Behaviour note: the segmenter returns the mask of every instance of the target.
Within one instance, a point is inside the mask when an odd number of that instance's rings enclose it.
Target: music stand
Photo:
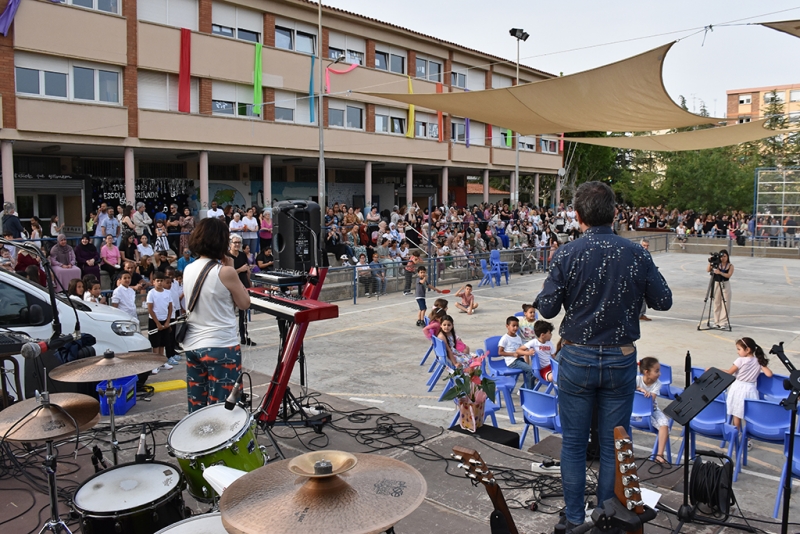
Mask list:
[[[692,384],[691,379],[691,354],[687,351],[685,362],[685,378],[687,386],[681,394],[676,396],[675,400],[664,409],[664,413],[675,421],[684,426],[687,439],[691,430],[689,426],[690,421],[694,418],[734,382],[735,378],[731,375],[714,367],[710,368]],[[672,534],[678,534],[685,523],[695,522],[695,508],[689,504],[689,474],[690,448],[688,442],[684,448],[684,457],[683,462],[684,478],[683,502],[677,513],[679,522]],[[749,526],[733,524],[711,518],[703,517],[699,519],[704,523],[724,526],[754,532]]]

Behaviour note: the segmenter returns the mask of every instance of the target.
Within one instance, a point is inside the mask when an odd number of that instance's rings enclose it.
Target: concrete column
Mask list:
[[[135,206],[135,172],[134,149],[130,147],[126,147],[124,150],[124,171],[125,195],[127,204]]]
[[[449,207],[449,167],[444,167],[442,171],[442,204]]]
[[[516,174],[512,170],[510,177],[510,202],[512,210],[516,198],[518,197],[517,192],[517,187]]]
[[[208,151],[200,151],[199,156],[199,194],[201,207],[200,208],[201,212],[204,212],[209,209],[210,205],[209,198],[209,183]]]
[[[367,208],[371,206],[372,202],[372,162],[367,161],[365,164],[364,192],[365,200],[365,204],[362,208]],[[366,213],[368,213],[370,209],[365,209]]]
[[[483,202],[488,204],[489,200],[489,172],[488,168],[483,171]]]
[[[262,186],[264,206],[267,207],[272,207],[272,201],[271,188],[272,184],[271,167],[271,155],[263,155],[263,182]]]
[[[561,187],[561,178],[557,177],[556,181],[555,200],[555,204],[554,209],[556,209],[557,210],[560,204],[561,199],[560,195]]]
[[[13,143],[10,141],[2,141],[0,144],[0,157],[2,157],[2,176],[3,194],[4,202],[16,203],[15,194],[15,183],[13,159]]]
[[[406,205],[409,206],[413,203],[413,165],[408,163],[406,170]]]
[[[540,181],[540,177],[539,173],[535,173],[534,178],[534,206],[538,208],[540,199],[539,193]]]

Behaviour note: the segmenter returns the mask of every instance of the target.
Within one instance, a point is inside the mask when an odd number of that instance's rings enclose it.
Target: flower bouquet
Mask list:
[[[481,364],[486,355],[480,355],[472,358],[469,362],[450,371],[445,380],[452,380],[453,386],[444,395],[441,400],[445,401],[457,399],[460,416],[459,425],[464,429],[474,433],[483,423],[486,399],[494,399],[496,389],[494,381],[482,376]]]

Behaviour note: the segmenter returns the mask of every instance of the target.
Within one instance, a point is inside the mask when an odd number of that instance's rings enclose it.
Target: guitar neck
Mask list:
[[[504,497],[501,489],[495,480],[494,482],[485,484],[486,491],[495,509],[503,515],[506,521],[507,527],[510,534],[518,534],[514,521]]]

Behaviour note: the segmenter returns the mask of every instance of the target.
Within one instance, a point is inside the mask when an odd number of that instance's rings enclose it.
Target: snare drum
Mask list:
[[[226,409],[224,405],[220,403],[205,407],[188,415],[177,424],[169,434],[167,447],[169,453],[176,458],[187,480],[189,493],[199,501],[210,502],[218,495],[202,476],[203,469],[215,465],[221,465],[248,472],[265,465],[266,457],[256,442],[254,433],[255,423],[250,413],[240,406],[235,406],[232,411]]]
[[[156,534],[228,534],[223,525],[221,519],[221,515],[218,511],[217,513],[210,513],[192,517],[174,524],[157,532]]]
[[[81,530],[85,534],[152,534],[161,529],[185,518],[184,502],[181,493],[186,486],[180,470],[168,463],[155,461],[139,464],[122,464],[97,473],[80,486],[73,497],[73,506],[80,515]]]

